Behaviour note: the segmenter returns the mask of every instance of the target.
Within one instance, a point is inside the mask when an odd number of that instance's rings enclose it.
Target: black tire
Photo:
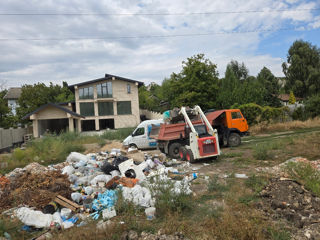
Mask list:
[[[241,143],[241,138],[239,134],[237,133],[231,133],[228,138],[228,146],[231,147],[235,147],[240,145]]]
[[[187,149],[186,154],[186,161],[189,161],[190,163],[194,163],[195,161],[193,153],[190,149]]]
[[[180,158],[179,151],[180,146],[181,148],[181,144],[177,142],[173,142],[175,143],[170,144],[169,149],[168,148],[169,155],[171,158],[178,159]]]
[[[182,146],[179,148],[179,154],[182,161],[185,161],[186,159],[186,155],[187,151],[186,147]]]

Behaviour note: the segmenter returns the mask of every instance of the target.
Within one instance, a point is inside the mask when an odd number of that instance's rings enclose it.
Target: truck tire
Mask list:
[[[195,161],[193,153],[190,149],[187,149],[186,154],[186,160],[190,162],[190,163],[194,163]]]
[[[137,145],[132,143],[128,145],[130,146],[129,147],[138,149]]]
[[[181,148],[181,144],[177,142],[173,142],[175,143],[170,144],[169,149],[168,148],[169,155],[171,158],[178,159],[180,158],[179,151],[180,146]]]
[[[239,134],[234,132],[230,134],[228,138],[228,146],[231,147],[235,147],[240,145],[241,143],[241,138]]]
[[[186,147],[182,146],[179,148],[179,154],[182,161],[185,161],[186,159],[186,155],[187,151]]]

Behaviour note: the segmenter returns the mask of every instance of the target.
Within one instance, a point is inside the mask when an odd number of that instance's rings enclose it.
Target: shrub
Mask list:
[[[274,153],[270,150],[272,150],[272,146],[271,148],[270,144],[259,144],[255,146],[253,150],[254,150],[253,156],[257,159],[259,160],[263,160],[272,159],[274,157]]]
[[[246,119],[249,125],[254,124],[258,122],[257,119],[261,114],[262,112],[262,107],[254,103],[247,103],[249,104],[244,104],[239,106],[239,108]]]
[[[303,121],[307,120],[308,116],[307,115],[307,111],[306,113],[305,108],[300,106],[301,107],[296,108],[293,112],[292,115],[292,119],[295,120],[299,120]]]
[[[306,101],[305,106],[305,110],[309,117],[316,118],[314,117],[320,116],[320,93],[319,95],[315,95],[311,97]]]

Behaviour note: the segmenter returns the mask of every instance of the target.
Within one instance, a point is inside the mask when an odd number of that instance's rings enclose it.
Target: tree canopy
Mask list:
[[[286,83],[285,87],[287,91],[292,90],[296,96],[301,97],[306,97],[314,95],[320,91],[320,49],[308,42],[301,40],[296,40],[290,48],[288,52],[287,58],[287,62],[282,65],[284,73],[286,77]]]

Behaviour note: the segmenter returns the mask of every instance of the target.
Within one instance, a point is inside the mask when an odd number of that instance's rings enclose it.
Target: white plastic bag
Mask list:
[[[24,223],[25,225],[32,226],[38,228],[42,228],[49,227],[51,223],[52,221],[53,223],[53,215],[49,214],[45,214],[40,211],[38,211],[32,210],[26,207],[22,207],[16,210],[16,215],[20,221]]]
[[[68,208],[62,208],[61,211],[61,217],[63,217],[67,219],[71,214],[72,210]]]
[[[78,162],[82,160],[83,161],[87,162],[90,159],[87,156],[77,152],[71,152],[68,157],[67,156],[66,162],[72,163],[73,162]]]
[[[82,196],[79,192],[75,192],[71,194],[71,199],[75,202],[80,203]]]
[[[108,209],[109,208],[105,209],[102,211],[102,216],[104,220],[113,218],[114,217],[117,215],[116,212],[116,210],[114,208]]]
[[[100,175],[99,175],[93,178],[90,182],[90,184],[94,186],[99,182],[105,182],[105,183],[109,182],[112,178],[112,176],[110,175],[102,174]]]
[[[69,176],[75,172],[75,168],[74,170],[73,166],[69,165],[65,167],[62,169],[62,174],[67,174]]]

